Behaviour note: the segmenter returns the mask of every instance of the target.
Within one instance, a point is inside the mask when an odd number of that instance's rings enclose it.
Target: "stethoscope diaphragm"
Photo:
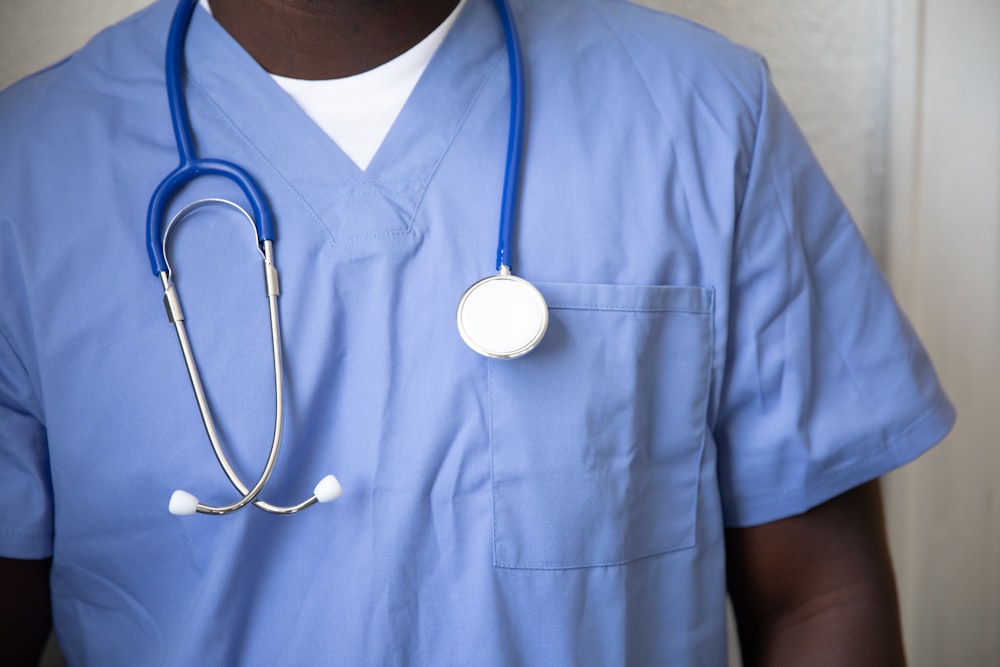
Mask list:
[[[500,274],[488,277],[473,284],[463,295],[459,302],[457,310],[457,325],[461,337],[470,348],[487,357],[497,359],[513,359],[531,352],[541,341],[547,329],[549,316],[547,305],[543,296],[531,283],[502,270]]]

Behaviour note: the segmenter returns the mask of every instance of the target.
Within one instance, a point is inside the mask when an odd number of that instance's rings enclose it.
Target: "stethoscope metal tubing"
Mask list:
[[[159,275],[164,288],[165,299],[170,317],[177,335],[203,424],[218,462],[231,480],[235,474],[220,444],[218,435],[186,330],[183,316],[178,316],[180,300],[166,272]],[[209,506],[198,502],[196,512],[211,514],[226,514],[237,510],[254,500],[269,478],[270,472],[266,466],[264,472],[251,490],[241,489],[243,496],[235,503],[224,506]]]
[[[198,503],[196,512],[209,514],[225,514],[235,511],[252,502],[256,506],[271,513],[286,514],[297,512],[319,501],[315,495],[296,505],[284,507],[273,505],[257,499],[259,493],[269,480],[274,468],[280,449],[283,421],[283,370],[279,316],[277,301],[279,295],[278,274],[273,262],[273,249],[271,241],[263,243],[265,287],[268,296],[275,393],[275,411],[274,432],[268,458],[263,471],[253,487],[248,488],[231,465],[222,446],[187,333],[179,295],[166,271],[160,274],[169,316],[175,328],[199,411],[207,435],[219,464],[232,484],[242,495],[238,501],[229,505],[213,506]]]
[[[198,502],[193,511],[208,514],[226,514],[237,510],[252,502],[256,507],[272,513],[287,514],[297,512],[317,502],[315,493],[300,504],[289,506],[278,506],[259,500],[257,496],[272,474],[280,448],[284,417],[283,362],[281,346],[280,323],[277,299],[280,294],[279,274],[274,262],[272,241],[266,241],[256,246],[262,258],[265,290],[268,301],[275,393],[275,413],[274,432],[267,462],[260,476],[251,488],[246,485],[229,462],[219,436],[186,329],[180,295],[173,282],[167,251],[167,241],[171,232],[178,223],[195,210],[212,205],[223,205],[235,209],[254,227],[251,215],[239,205],[225,199],[207,198],[190,203],[175,214],[165,227],[162,245],[164,264],[168,267],[160,276],[168,318],[174,325],[201,418],[215,456],[230,482],[241,494],[241,499],[229,505],[212,506]]]

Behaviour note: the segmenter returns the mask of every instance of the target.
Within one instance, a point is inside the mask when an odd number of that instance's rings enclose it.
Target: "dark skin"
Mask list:
[[[904,663],[894,577],[887,547],[878,481],[851,490],[802,515],[755,527],[726,530],[728,584],[739,626],[744,663],[748,667],[766,666],[895,667]],[[303,79],[341,78],[372,69],[409,49],[439,25],[458,4],[455,0],[211,0],[214,17],[268,72]],[[50,561],[20,561],[0,558],[0,589],[12,604],[0,605],[0,651],[6,665],[35,665],[50,627],[49,578]]]
[[[210,6],[216,19],[264,69],[273,74],[300,79],[317,80],[347,77],[372,69],[403,53],[419,42],[442,23],[458,4],[458,0],[255,0],[210,0]]]
[[[0,605],[0,654],[3,664],[12,667],[33,667],[37,665],[51,626],[51,612],[49,588],[49,573],[52,559],[34,560],[20,560],[0,558],[0,587],[5,604]]]
[[[841,495],[801,515],[750,528],[730,529],[726,533],[728,587],[736,614],[744,666],[877,667],[896,667],[905,665],[895,582],[886,537],[879,483],[875,480]]]

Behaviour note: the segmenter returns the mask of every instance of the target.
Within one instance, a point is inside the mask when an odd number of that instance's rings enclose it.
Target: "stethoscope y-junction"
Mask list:
[[[222,515],[252,504],[270,513],[292,514],[319,502],[329,502],[340,496],[343,490],[334,475],[323,476],[308,499],[292,506],[275,506],[258,498],[275,467],[281,443],[284,409],[282,347],[277,299],[280,293],[278,272],[274,259],[274,225],[272,213],[260,188],[247,171],[232,162],[199,157],[195,151],[190,120],[184,96],[182,76],[185,38],[197,0],[180,0],[169,30],[166,52],[166,89],[180,163],[156,188],[149,204],[147,222],[147,249],[154,274],[160,278],[169,321],[174,325],[203,424],[218,462],[240,497],[232,504],[215,506],[201,503],[193,494],[179,489],[172,494],[168,509],[177,516],[198,513]],[[246,484],[230,463],[221,443],[184,323],[183,309],[166,255],[167,239],[174,226],[195,210],[215,204],[236,209],[253,226],[264,267],[264,287],[269,306],[275,394],[275,414],[272,441],[265,467],[252,485]],[[511,273],[513,228],[521,166],[524,125],[524,73],[516,29],[507,0],[494,0],[502,22],[511,80],[510,121],[500,219],[496,273],[473,284],[460,298],[456,318],[460,335],[470,348],[490,358],[511,359],[527,354],[539,344],[548,326],[548,310],[543,296],[533,285]],[[182,208],[166,221],[167,208],[181,189],[202,176],[223,177],[238,186],[249,203],[250,211],[230,200],[218,198],[200,199]]]

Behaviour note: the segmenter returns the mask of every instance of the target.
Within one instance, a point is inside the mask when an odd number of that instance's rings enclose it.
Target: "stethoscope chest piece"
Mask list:
[[[486,357],[498,359],[512,359],[520,357],[534,350],[542,340],[546,331],[549,317],[547,305],[541,293],[527,281],[502,270],[499,275],[490,276],[473,284],[463,295],[457,308],[457,325],[461,337],[470,348]]]

